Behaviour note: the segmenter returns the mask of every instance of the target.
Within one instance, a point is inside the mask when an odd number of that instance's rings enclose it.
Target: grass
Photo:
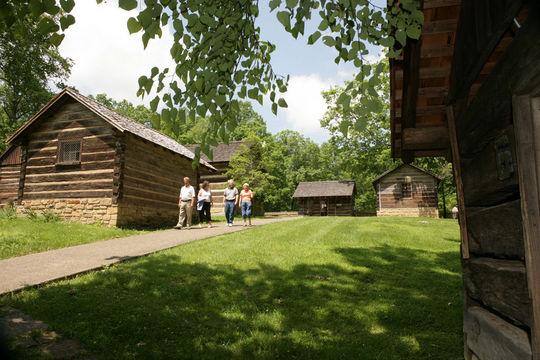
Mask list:
[[[79,339],[87,350],[104,359],[196,358],[201,359],[253,358],[262,359],[462,359],[462,303],[458,227],[455,221],[385,218],[304,218],[265,226],[192,243],[72,279],[5,297],[1,301],[46,322],[61,333]]]
[[[18,256],[70,246],[82,244],[108,239],[132,235],[141,232],[128,229],[110,228],[98,225],[89,225],[56,221],[47,221],[43,218],[11,217],[0,217],[0,259]]]

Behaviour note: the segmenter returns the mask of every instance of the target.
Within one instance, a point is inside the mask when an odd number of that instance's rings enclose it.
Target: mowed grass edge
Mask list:
[[[289,359],[293,358],[430,359],[458,359],[462,358],[461,289],[458,230],[456,222],[447,220],[384,218],[305,218],[260,227],[192,243],[107,269],[3,298],[1,302],[20,309],[49,324],[57,331],[80,340],[89,351],[104,359],[159,358],[246,358]]]
[[[6,218],[0,218],[0,259],[2,259],[61,248],[69,246],[79,245],[102,240],[128,236],[141,233],[141,231],[130,229],[124,229],[99,225],[95,225],[81,224],[72,222],[54,221],[48,222],[42,219],[29,219],[24,217]]]

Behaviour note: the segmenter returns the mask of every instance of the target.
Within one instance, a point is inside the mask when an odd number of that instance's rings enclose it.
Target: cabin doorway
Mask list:
[[[327,199],[321,199],[320,202],[320,215],[323,216],[328,216],[328,203]]]
[[[540,220],[540,97],[540,91],[533,95],[515,96],[513,100],[515,134],[517,147],[516,152],[517,157],[521,206],[521,213],[523,221],[523,226],[526,270],[532,312],[531,340],[533,352],[535,359],[540,357]],[[502,161],[498,159],[499,164]]]

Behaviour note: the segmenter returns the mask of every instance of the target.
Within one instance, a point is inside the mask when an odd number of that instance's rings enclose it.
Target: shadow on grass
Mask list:
[[[181,257],[167,254],[149,257],[52,286],[14,296],[9,303],[46,322],[60,332],[80,340],[86,348],[100,357],[114,359],[187,358],[208,359],[225,358],[312,359],[461,359],[461,310],[459,260],[456,252],[434,253],[404,248],[379,247],[370,249],[348,248],[334,249],[344,260],[343,264],[301,264],[288,269],[263,264],[250,269],[219,265],[183,263]]]

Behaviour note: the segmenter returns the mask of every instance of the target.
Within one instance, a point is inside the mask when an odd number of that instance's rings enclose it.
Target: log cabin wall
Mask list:
[[[463,263],[465,294],[464,330],[467,359],[540,359],[540,349],[531,345],[531,340],[538,341],[539,333],[531,330],[540,320],[533,317],[531,297],[532,291],[527,279],[527,270],[532,271],[525,263],[526,252],[524,243],[520,188],[516,158],[516,152],[522,144],[516,143],[512,101],[513,96],[525,94],[531,89],[540,89],[540,11],[535,7],[528,15],[527,20],[519,25],[510,41],[506,49],[490,69],[489,75],[484,75],[477,92],[473,89],[456,87],[453,106],[456,112],[455,125],[457,149],[463,187],[463,207],[466,217],[466,236],[464,245],[468,250],[464,255]],[[480,5],[472,2],[463,10],[461,27],[476,27],[476,33],[494,36],[505,31],[511,21],[518,16],[516,6],[521,2],[501,1],[498,7],[494,6],[488,11],[482,10]],[[473,63],[479,58],[472,54],[468,60],[454,63],[473,64],[466,67],[455,67],[454,74],[455,79],[471,79],[467,85],[471,85],[473,79],[465,68],[481,69]],[[474,48],[481,48],[493,43],[490,37],[476,44]],[[470,46],[462,46],[463,53],[457,53],[456,57],[465,57]],[[493,28],[487,32],[485,26]],[[474,98],[470,92],[475,91]]]
[[[192,160],[184,157],[130,134],[126,134],[125,145],[122,187],[118,202],[118,226],[138,226],[171,225],[175,224],[178,218],[178,202],[179,190],[182,185],[183,177],[187,176],[192,179],[192,184],[197,190],[197,173],[192,166]]]
[[[377,216],[407,216],[438,217],[438,179],[429,174],[407,165],[405,165],[379,179],[375,184],[375,190],[377,194]]]
[[[109,225],[116,225],[116,205],[112,203],[113,187],[113,177],[115,154],[115,141],[116,130],[98,116],[79,103],[72,100],[55,104],[54,109],[44,114],[42,119],[34,124],[23,140],[23,151],[26,155],[21,169],[18,213],[31,211],[39,213],[50,211],[58,214],[64,219],[87,223],[100,222]],[[81,141],[80,161],[65,165],[59,163],[59,146],[62,141]]]
[[[354,197],[348,196],[338,196],[336,197],[311,197],[299,198],[297,199],[299,215],[316,216],[354,216]],[[324,201],[327,205],[326,211],[323,211],[321,205]]]
[[[22,151],[21,146],[16,146],[8,149],[4,155],[0,159],[0,207],[14,204],[18,197],[19,183],[21,171],[22,159]]]

